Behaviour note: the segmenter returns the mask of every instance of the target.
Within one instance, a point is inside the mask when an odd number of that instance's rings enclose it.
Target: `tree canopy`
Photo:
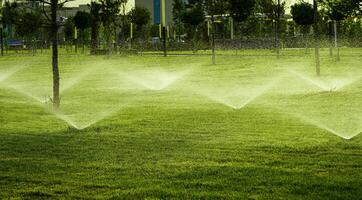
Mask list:
[[[73,19],[74,23],[74,24],[78,29],[83,30],[84,30],[90,27],[90,21],[91,15],[87,12],[82,11],[78,11],[75,15]]]
[[[291,6],[291,11],[292,17],[294,21],[296,24],[304,26],[313,24],[314,22],[314,12],[313,5],[309,3],[305,2],[299,2],[301,3],[297,3]]]
[[[151,15],[147,8],[143,8],[145,7],[136,6],[136,7],[132,9],[129,13],[129,15],[130,21],[138,26],[142,26],[147,24],[149,23],[151,19]]]

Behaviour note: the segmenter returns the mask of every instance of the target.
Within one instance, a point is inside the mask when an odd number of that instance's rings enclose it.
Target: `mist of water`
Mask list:
[[[64,80],[64,78],[61,82],[60,93],[62,93],[70,89],[90,75],[90,74],[94,72],[95,69],[89,69],[75,75],[73,75],[73,77],[68,80]]]
[[[6,71],[1,73],[0,76],[0,83],[5,81],[19,71],[27,67],[28,66],[21,66],[17,67],[14,67],[10,69],[9,69]]]
[[[52,111],[51,113],[55,115],[58,118],[65,122],[70,126],[78,130],[82,130],[87,128],[105,119],[118,112],[121,108],[117,108],[119,109],[113,109],[105,110],[99,113],[92,115],[92,117],[86,116],[79,114],[68,115],[60,111]]]
[[[45,97],[41,98],[43,97],[39,97],[27,91],[17,87],[14,85],[6,85],[7,88],[10,89],[15,92],[19,94],[21,94],[28,98],[29,99],[34,100],[36,103],[45,104],[51,101],[50,97],[43,96]]]
[[[361,77],[347,77],[341,78],[323,79],[320,77],[312,77],[308,75],[299,73],[293,70],[288,70],[289,73],[312,85],[316,86],[318,88],[323,91],[338,91],[343,89],[348,86],[353,84],[361,79]]]
[[[156,71],[148,71],[130,72],[125,74],[121,74],[123,78],[141,87],[149,90],[153,90],[157,91],[165,89],[186,76],[191,71],[187,70],[178,72],[169,72],[158,70],[154,70]]]
[[[336,129],[326,125],[326,124],[319,121],[310,116],[307,116],[300,113],[295,113],[291,115],[301,120],[306,123],[313,125],[321,129],[323,129],[338,136],[348,140],[353,138],[361,133],[361,129],[355,131],[351,130],[346,131],[336,130]],[[362,124],[362,121],[361,122]]]
[[[231,86],[228,88],[224,88],[224,89],[192,87],[190,89],[196,94],[202,95],[214,101],[227,106],[234,109],[239,110],[245,107],[270,90],[280,81],[282,76],[278,76],[275,78],[273,78],[263,85],[256,87],[249,88],[246,86]]]

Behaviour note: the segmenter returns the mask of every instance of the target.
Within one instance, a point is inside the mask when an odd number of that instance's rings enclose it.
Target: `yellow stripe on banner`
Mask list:
[[[162,0],[161,6],[162,14],[162,25],[165,26],[166,26],[166,13],[165,15],[166,10],[165,12],[166,9],[165,6],[166,8],[165,4],[165,0]]]

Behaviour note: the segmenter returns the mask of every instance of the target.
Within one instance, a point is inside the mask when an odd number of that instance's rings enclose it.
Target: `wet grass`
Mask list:
[[[280,74],[286,68],[292,67],[313,77],[313,60],[310,56],[287,57],[280,60],[271,57],[267,60],[249,56],[218,56],[218,66],[210,66],[210,57],[177,57],[161,58],[130,56],[95,57],[84,55],[62,55],[60,65],[63,82],[74,82],[62,95],[62,110],[81,124],[89,121],[104,111],[111,113],[83,130],[77,130],[52,114],[48,104],[40,104],[8,87],[15,86],[44,99],[51,94],[50,58],[46,55],[30,56],[22,55],[0,58],[0,73],[23,63],[29,66],[2,82],[0,89],[0,198],[49,199],[74,199],[78,198],[93,199],[326,199],[359,199],[362,195],[362,145],[361,134],[347,140],[292,114],[299,113],[319,119],[329,116],[329,120],[319,120],[330,126],[336,124],[338,117],[345,118],[347,112],[355,111],[350,121],[360,117],[361,82],[356,82],[345,90],[334,93],[322,93],[315,88],[294,77],[287,76],[279,86],[241,109],[235,109],[196,93],[189,88],[218,88],[223,91],[236,84],[250,86],[263,83],[264,78]],[[193,69],[187,78],[178,81],[161,91],[151,91],[123,81],[116,73],[141,69],[175,71]],[[327,50],[323,60],[322,71],[324,76],[358,75],[362,57],[342,57],[342,61],[338,63],[327,57]],[[88,68],[92,72],[79,81],[72,79]],[[248,87],[232,88],[248,92]],[[322,101],[326,106],[317,106]],[[258,54],[256,50],[248,54]],[[344,106],[351,107],[346,112]]]

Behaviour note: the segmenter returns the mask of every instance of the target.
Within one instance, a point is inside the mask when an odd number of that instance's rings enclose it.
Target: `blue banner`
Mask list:
[[[153,17],[154,19],[154,24],[160,24],[161,22],[161,5],[160,1],[162,0],[154,0],[153,4],[154,6],[154,13],[153,11],[154,15]]]

